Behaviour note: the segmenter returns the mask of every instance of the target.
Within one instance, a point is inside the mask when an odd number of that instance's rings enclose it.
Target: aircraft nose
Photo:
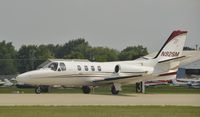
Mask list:
[[[24,83],[27,79],[28,78],[26,74],[21,74],[16,77],[16,81],[19,83]]]

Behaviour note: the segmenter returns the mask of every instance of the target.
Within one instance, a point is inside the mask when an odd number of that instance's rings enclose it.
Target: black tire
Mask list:
[[[48,93],[49,91],[49,87],[47,86],[39,86],[35,88],[35,93],[37,94],[44,93]]]
[[[91,90],[89,86],[84,86],[83,85],[82,90],[84,94],[88,94],[92,91]]]
[[[142,93],[142,82],[137,82],[136,85],[136,93]]]
[[[111,92],[113,95],[117,95],[119,92],[120,91],[116,90],[115,86],[113,84],[111,87]]]
[[[35,93],[38,94],[40,94],[42,91],[41,87],[36,87],[35,89]]]

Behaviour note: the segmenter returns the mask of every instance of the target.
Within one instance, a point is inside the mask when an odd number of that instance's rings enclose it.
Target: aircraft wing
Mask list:
[[[141,77],[143,75],[133,75],[123,76],[117,75],[113,75],[109,77],[106,77],[98,79],[95,79],[91,82],[96,83],[106,83],[104,82],[108,83],[112,83],[120,80],[125,80],[132,79],[137,77]]]

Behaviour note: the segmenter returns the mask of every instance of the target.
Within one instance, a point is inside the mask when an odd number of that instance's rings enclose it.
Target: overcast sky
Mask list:
[[[193,47],[197,44],[200,44],[200,0],[0,0],[0,41],[5,40],[8,42],[12,42],[17,49],[24,44],[61,44],[80,37],[86,39],[92,46],[104,46],[116,49],[121,50],[128,46],[141,45],[147,47],[150,52],[159,50],[172,31],[177,29],[189,31],[186,43],[187,46]]]

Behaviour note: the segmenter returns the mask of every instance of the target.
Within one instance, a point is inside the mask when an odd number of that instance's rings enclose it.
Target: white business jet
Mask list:
[[[45,64],[42,68],[24,73],[17,76],[16,80],[21,83],[32,85],[36,87],[35,92],[38,93],[44,92],[48,92],[48,88],[57,85],[67,87],[82,87],[83,93],[89,94],[91,90],[91,87],[106,85],[110,85],[112,94],[118,94],[121,90],[121,85],[132,84],[136,84],[136,91],[141,92],[142,82],[143,81],[160,79],[160,77],[167,77],[176,74],[180,61],[185,56],[182,56],[182,52],[183,48],[186,38],[187,31],[183,31],[177,30],[172,33],[160,50],[154,58],[144,57],[134,60],[128,61],[106,62],[92,62],[85,60],[65,60],[57,59],[51,60]]]

